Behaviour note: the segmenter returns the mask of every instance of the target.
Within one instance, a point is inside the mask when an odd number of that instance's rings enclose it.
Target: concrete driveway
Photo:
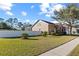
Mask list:
[[[79,37],[77,37],[77,38],[67,43],[60,46],[49,51],[38,56],[67,56],[79,43]]]

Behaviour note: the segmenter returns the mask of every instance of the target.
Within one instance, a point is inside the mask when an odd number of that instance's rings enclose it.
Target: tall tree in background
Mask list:
[[[18,22],[18,26],[21,27],[23,26],[22,22]]]
[[[69,4],[66,8],[59,10],[61,11],[57,11],[55,10],[54,12],[55,16],[52,16],[52,18],[57,20],[57,21],[61,22],[61,21],[68,24],[70,32],[71,35],[72,33],[72,27],[75,22],[75,21],[79,20],[79,7],[75,4]]]
[[[16,18],[12,19],[14,18],[10,18],[7,20],[5,21],[11,24],[11,27],[13,27],[15,23],[18,23],[18,19]]]
[[[0,18],[0,22],[4,21],[4,19],[2,18]]]
[[[11,27],[4,22],[0,22],[0,29],[13,29]]]
[[[30,28],[32,25],[29,23],[23,23],[22,31],[23,30],[25,30],[25,28]]]

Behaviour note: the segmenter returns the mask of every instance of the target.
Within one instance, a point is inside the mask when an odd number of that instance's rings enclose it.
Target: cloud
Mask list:
[[[53,23],[59,23],[59,22],[55,20],[53,21],[51,22]]]
[[[50,17],[50,14],[46,14],[47,17]]]
[[[45,14],[45,16],[49,17],[53,14],[54,14],[55,9],[57,11],[61,11],[59,10],[65,7],[65,6],[61,4],[57,4],[47,3],[42,3],[40,6],[40,11],[42,11],[38,13],[40,14],[38,15]]]
[[[12,12],[8,11],[6,11],[6,14],[11,16],[14,15]]]
[[[32,10],[34,7],[34,5],[32,5],[31,8]]]
[[[28,20],[27,18],[26,22],[30,22],[29,18]]]
[[[56,5],[52,8],[57,11],[61,11],[59,10],[65,7],[66,6],[59,4]]]
[[[43,3],[40,5],[40,9],[42,13],[47,13],[47,8],[49,8],[49,3]]]
[[[21,12],[22,16],[27,16],[27,13],[24,11]]]
[[[3,11],[8,11],[6,10],[10,11],[12,6],[13,6],[13,4],[9,2],[0,2],[0,9],[5,10]]]
[[[4,3],[4,1],[0,1],[0,9],[2,10],[8,15],[12,16],[13,14],[11,11],[13,4],[9,2],[5,1]]]

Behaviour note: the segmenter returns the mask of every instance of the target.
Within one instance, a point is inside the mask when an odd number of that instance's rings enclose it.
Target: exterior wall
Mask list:
[[[54,24],[49,24],[48,28],[49,26],[49,32],[55,31],[56,29]]]
[[[15,31],[9,30],[11,31],[7,30],[0,30],[0,37],[19,37],[23,34],[21,33],[26,33],[30,36],[40,35],[42,33],[40,31],[36,32],[38,31],[28,31],[30,32],[22,31]]]
[[[79,34],[79,28],[72,28],[72,34]],[[78,29],[78,33],[77,31]]]
[[[72,28],[72,34],[76,34],[77,33],[76,28]]]
[[[48,33],[48,23],[41,21],[40,21],[32,27],[32,31],[47,31]]]

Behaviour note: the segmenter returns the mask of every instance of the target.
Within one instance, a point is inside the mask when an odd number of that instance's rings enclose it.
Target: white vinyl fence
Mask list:
[[[9,30],[11,31],[7,30],[0,30],[0,37],[19,37],[24,33],[26,33],[30,36],[34,36],[42,34],[40,33],[42,32],[36,31],[28,31],[30,32],[22,31],[17,31]]]

